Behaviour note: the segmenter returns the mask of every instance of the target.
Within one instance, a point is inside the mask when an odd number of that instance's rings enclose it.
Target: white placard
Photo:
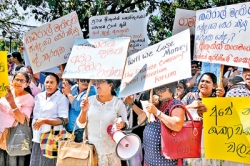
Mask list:
[[[249,24],[250,20],[250,13],[249,11],[250,5],[249,1],[248,3],[242,3],[214,8],[204,9],[206,10],[200,10],[196,12],[196,20],[195,43],[194,58],[195,60],[213,63],[217,63],[232,66],[236,66],[241,67],[250,68],[250,59],[249,55],[250,49],[250,41],[248,37],[250,30]]]
[[[147,47],[148,46],[147,25],[148,20],[146,16],[146,12],[135,12],[137,13],[114,14],[108,15],[94,16],[89,19],[89,34],[90,38],[102,38],[109,37],[107,38],[122,37],[131,37],[130,49],[129,54],[130,55],[143,49]]]
[[[24,41],[30,63],[34,73],[40,72],[67,62],[69,56],[75,40],[77,38],[82,38],[82,33],[76,12],[71,13],[53,21],[43,25],[37,28],[35,28],[27,32],[24,37]]]
[[[184,30],[189,29],[191,34],[195,34],[195,29],[196,15],[196,11],[181,9],[176,9],[176,11],[174,23],[172,33],[174,35]]]
[[[128,46],[131,38],[125,37],[121,38],[110,38],[88,39],[77,39],[74,44],[73,49],[71,53],[65,69],[63,74],[63,78],[75,78],[98,79],[121,79],[123,72],[128,51]]]
[[[190,33],[189,29],[185,30],[180,33],[145,49],[128,57],[120,88],[119,97],[125,97],[133,94],[151,89],[158,86],[173,82],[179,80],[191,77],[191,72],[190,43]]]

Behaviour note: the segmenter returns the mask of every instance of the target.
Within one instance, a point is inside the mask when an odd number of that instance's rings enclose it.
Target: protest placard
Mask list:
[[[246,3],[242,3],[238,4],[206,9],[204,10],[198,10],[196,13],[196,22],[195,41],[195,45],[194,58],[195,60],[213,63],[217,63],[226,65],[243,67],[250,68],[250,58],[248,55],[250,51],[250,42],[246,36],[249,36],[249,30],[250,12],[248,12],[250,6],[250,2]]]
[[[8,71],[7,52],[5,51],[0,51],[0,79],[1,77],[0,82],[0,97],[4,97],[7,93],[7,91],[6,87],[9,86]]]
[[[209,159],[217,159],[233,161],[237,162],[250,164],[250,123],[249,119],[250,115],[250,105],[249,98],[245,98],[239,97],[241,98],[203,98],[201,103],[205,104],[209,111],[203,114],[204,135],[205,157]]]
[[[147,47],[148,45],[147,28],[147,24],[148,20],[146,16],[146,12],[138,12],[134,13],[114,14],[109,15],[93,16],[89,19],[89,34],[90,38],[103,38],[126,37],[131,37],[131,41],[130,45],[129,54],[130,55],[143,49]]]
[[[176,35],[162,41],[130,56],[127,59],[126,65],[121,84],[120,89],[119,97],[123,97],[140,92],[151,89],[158,86],[169,83],[179,80],[191,77],[190,42],[190,33],[189,29],[188,29]]]
[[[27,53],[34,73],[48,69],[59,65],[67,62],[69,56],[75,40],[77,38],[81,38],[83,37],[76,12],[71,13],[53,21],[39,27],[31,30],[26,33],[24,37],[24,42],[27,49]]]
[[[74,44],[73,49],[71,53],[65,69],[63,74],[63,78],[75,78],[98,79],[121,79],[123,72],[128,51],[129,44],[131,39],[127,37],[123,37],[121,38],[109,38],[87,39],[77,39]]]
[[[196,11],[182,9],[178,9],[177,7],[176,11],[174,23],[172,33],[174,35],[184,30],[189,29],[190,29],[190,34],[195,34],[195,29],[196,15]]]
[[[209,72],[210,72],[215,74],[217,78],[217,83],[218,83],[220,76],[220,69],[221,65],[219,64],[206,62],[202,62],[202,66],[201,69],[202,73]]]

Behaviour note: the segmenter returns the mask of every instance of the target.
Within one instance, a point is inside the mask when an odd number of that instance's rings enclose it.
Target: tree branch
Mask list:
[[[124,10],[132,6],[143,2],[143,0],[139,0],[133,3],[128,3],[123,7],[119,9],[116,13],[124,12]]]

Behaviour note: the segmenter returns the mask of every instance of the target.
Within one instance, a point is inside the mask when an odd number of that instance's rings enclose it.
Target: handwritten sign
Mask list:
[[[218,80],[219,83],[220,73],[220,69],[221,65],[219,64],[212,63],[206,62],[202,62],[202,68],[201,66],[202,73],[209,72],[214,73],[216,76]]]
[[[103,38],[107,37],[111,38],[118,37],[130,37],[131,39],[129,54],[130,55],[143,49],[147,47],[148,46],[147,29],[147,21],[146,12],[137,12],[137,13],[115,14],[98,16],[94,16],[89,19],[89,34],[90,38]]]
[[[150,89],[165,84],[173,82],[179,80],[191,77],[190,48],[190,33],[188,29],[180,33],[145,49],[130,56],[127,59],[126,65],[121,84],[120,89],[119,97],[123,97]]]
[[[0,82],[0,97],[4,97],[7,93],[7,91],[6,87],[9,86],[8,72],[7,57],[7,52],[5,51],[0,51],[0,79],[1,77]]]
[[[127,55],[130,40],[127,36],[122,38],[110,38],[88,39],[77,39],[74,44],[72,52],[70,56],[63,74],[63,78],[78,78],[101,79],[121,79]]]
[[[196,16],[196,11],[181,9],[176,9],[176,11],[174,23],[172,33],[174,35],[182,31],[190,28],[190,32],[191,34],[195,34],[195,30]]]
[[[194,59],[206,62],[223,64],[232,66],[236,66],[250,68],[250,59],[249,55],[250,47],[250,42],[246,36],[249,36],[249,32],[250,12],[248,12],[250,7],[250,3],[241,3],[239,4],[231,5],[203,10],[197,11],[196,16],[195,48]]]
[[[219,159],[232,161],[250,164],[250,123],[249,119],[250,115],[250,105],[249,98],[244,98],[206,98],[202,99],[203,104],[207,105],[208,112],[204,113],[204,131],[205,143],[204,141],[205,149],[205,157],[211,159]]]
[[[82,33],[76,12],[71,13],[53,21],[42,26],[29,31],[25,34],[24,39],[25,45],[27,49],[27,53],[34,73],[36,73],[59,65],[67,62],[69,56],[75,40],[77,38],[82,38]]]

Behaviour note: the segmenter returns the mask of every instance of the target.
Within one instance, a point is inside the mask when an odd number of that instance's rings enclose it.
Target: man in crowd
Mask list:
[[[187,79],[186,81],[187,89],[188,87],[189,91],[194,92],[198,90],[197,85],[198,87],[198,80],[201,73],[201,71],[197,61],[191,61],[191,71],[192,77]]]

